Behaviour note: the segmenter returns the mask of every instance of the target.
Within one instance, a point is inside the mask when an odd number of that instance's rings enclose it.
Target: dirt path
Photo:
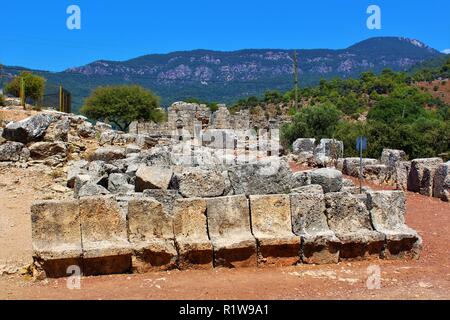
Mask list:
[[[206,271],[175,271],[137,275],[120,275],[82,278],[80,291],[67,289],[67,279],[49,280],[37,282],[25,276],[0,276],[0,299],[251,299],[441,299],[450,299],[450,204],[438,200],[407,192],[407,220],[409,225],[414,228],[424,237],[424,249],[420,261],[367,261],[325,266],[301,266],[285,268],[263,269],[241,269],[237,270],[217,269]],[[31,187],[22,186],[20,195],[16,197],[4,185],[0,190],[0,207],[2,211],[0,223],[2,230],[0,237],[1,244],[0,257],[29,257],[29,229],[28,202],[32,200],[35,193]],[[366,284],[369,266],[379,266],[381,273],[381,290],[369,290]],[[14,172],[1,175],[3,183],[4,176],[14,176]]]

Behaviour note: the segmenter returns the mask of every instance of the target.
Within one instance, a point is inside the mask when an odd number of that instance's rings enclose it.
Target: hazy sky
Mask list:
[[[54,71],[60,71],[69,67],[82,65],[99,59],[114,60],[123,60],[146,54],[195,49],[234,50],[248,48],[344,48],[356,42],[375,36],[401,36],[415,38],[441,51],[450,48],[450,0],[313,0],[278,0],[274,1],[252,0],[130,0],[126,1],[102,0],[47,0],[41,1],[21,0],[17,1],[3,1],[0,7],[0,63]],[[372,4],[379,5],[382,13],[382,30],[370,30],[366,27],[367,7]],[[68,5],[78,5],[81,9],[81,30],[67,30],[66,21],[69,16],[66,12]]]

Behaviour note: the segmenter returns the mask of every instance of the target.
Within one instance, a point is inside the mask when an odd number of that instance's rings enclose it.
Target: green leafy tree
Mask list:
[[[118,86],[112,86],[98,87],[92,92],[91,96],[86,99],[84,104],[81,109],[81,113],[92,119],[103,121],[107,120],[114,124],[122,131],[126,131],[132,122],[138,120],[161,122],[164,118],[164,114],[159,108],[159,98],[149,91],[137,85],[122,85]]]
[[[42,99],[44,93],[46,80],[42,77],[33,74],[27,71],[23,71],[10,82],[5,86],[5,92],[12,95],[16,97],[20,97],[22,78],[24,84],[25,94],[25,98],[33,100],[35,103]]]

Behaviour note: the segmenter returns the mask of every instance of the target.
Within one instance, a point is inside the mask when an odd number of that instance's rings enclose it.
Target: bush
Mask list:
[[[92,92],[91,96],[86,99],[84,104],[80,111],[83,114],[92,119],[103,121],[106,119],[117,126],[121,131],[126,131],[131,123],[138,120],[160,122],[164,120],[164,114],[159,108],[159,98],[149,91],[137,85],[123,85],[119,86],[114,86],[98,87]]]
[[[5,106],[5,102],[4,97],[1,93],[0,95],[0,106]]]
[[[46,80],[42,77],[35,75],[30,72],[25,71],[20,73],[20,75],[14,77],[12,81],[8,83],[5,87],[5,92],[12,95],[16,97],[20,97],[21,85],[22,78],[24,82],[25,95],[25,99],[32,99],[35,103],[42,99],[44,93]]]

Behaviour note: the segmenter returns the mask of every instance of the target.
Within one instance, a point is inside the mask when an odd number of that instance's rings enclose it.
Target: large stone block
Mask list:
[[[293,150],[293,154],[299,155],[314,154],[315,146],[316,139],[312,138],[313,139],[307,138],[300,138],[295,141],[292,146]]]
[[[370,214],[363,201],[358,200],[358,198],[347,192],[340,192],[338,193],[329,193],[325,195],[326,213],[328,224],[330,228],[341,242],[340,251],[340,259],[349,259],[378,258],[382,252],[385,239],[384,235],[374,230],[372,226]]]
[[[326,168],[321,169],[310,172],[310,176],[311,180],[311,184],[321,185],[325,193],[334,192],[339,192],[342,188],[342,173],[337,170]]]
[[[66,146],[64,142],[58,141],[60,142],[38,142],[33,144],[29,147],[31,159],[39,160],[47,158],[53,156],[59,156],[64,159],[67,155],[67,150]]]
[[[112,146],[110,147],[102,147],[97,149],[92,156],[92,160],[96,161],[100,161],[109,162],[115,160],[122,159],[126,158],[126,152],[125,148]]]
[[[396,181],[396,185],[397,189],[404,191],[407,191],[408,187],[408,180],[411,168],[411,162],[409,161],[400,161],[395,168],[395,173],[394,173]]]
[[[176,172],[172,180],[173,188],[177,189],[182,196],[186,198],[205,197],[205,198],[223,196],[229,183],[225,179],[226,177],[220,171],[212,170],[206,170],[198,168],[182,168],[181,172]]]
[[[300,246],[300,238],[294,235],[292,231],[290,204],[290,200],[289,195],[252,195],[250,198],[250,207],[252,227],[253,234],[257,240],[258,248],[258,266],[288,266],[297,264],[299,262]]]
[[[143,193],[144,196],[153,198],[162,204],[167,214],[172,215],[173,215],[173,207],[174,203],[177,199],[182,198],[182,197],[177,190],[172,190],[150,189],[146,189]]]
[[[127,221],[116,200],[110,196],[104,196],[100,197],[87,197],[80,199],[79,204],[83,250],[84,275],[94,275],[120,273],[124,273],[130,270],[131,264],[131,248],[127,238]]]
[[[175,246],[173,228],[173,218],[166,213],[162,204],[154,199],[148,198],[141,198],[128,201],[128,224],[129,238],[134,250],[133,265],[133,269],[138,272],[146,272],[152,270],[168,270],[176,267],[177,252]]]
[[[417,159],[413,160],[411,164],[411,168],[408,180],[408,191],[417,192],[423,195],[428,196],[433,196],[433,182],[436,169],[444,162],[441,158],[427,158],[425,159]]]
[[[385,165],[391,170],[398,166],[399,163],[407,160],[407,156],[405,152],[401,150],[388,149],[384,149],[382,153],[381,159],[380,162]]]
[[[346,158],[344,159],[343,168],[343,174],[350,176],[357,177],[359,177],[360,173],[360,158]],[[378,164],[378,160],[376,159],[363,158],[363,168],[369,165],[374,165]]]
[[[434,197],[439,198],[445,201],[448,201],[448,197],[450,190],[450,161],[448,162],[440,165],[436,170],[434,178],[433,195]]]
[[[21,161],[27,161],[30,156],[30,152],[29,151],[25,146],[25,145],[19,142],[7,142],[1,145],[0,146],[0,162],[3,161],[14,161],[12,162]]]
[[[301,257],[303,262],[309,264],[322,264],[337,263],[339,260],[339,247],[340,241],[329,228],[327,223],[327,219],[325,215],[325,204],[323,190],[320,192],[310,192],[306,190],[300,191],[290,195],[291,205],[292,228],[294,233],[302,238],[302,244]]]
[[[389,259],[396,258],[419,258],[422,241],[419,235],[405,224],[405,214],[406,210],[404,193],[400,191],[371,191],[367,193],[367,205],[371,215],[373,225],[376,230],[386,235],[386,247],[383,254],[384,257]]]
[[[149,166],[141,165],[137,171],[136,176],[135,186],[137,192],[141,192],[147,189],[161,189],[166,190],[168,189],[173,175],[173,171],[169,168],[156,166]]]
[[[291,189],[302,185],[295,180],[287,162],[279,158],[278,158],[273,161],[263,161],[230,167],[228,171],[233,190],[235,194],[255,195],[266,194],[289,194]]]
[[[243,195],[231,196],[207,199],[207,218],[210,238],[213,244],[214,252],[215,266],[238,267],[255,267],[257,264],[257,258],[256,241],[251,232],[249,206],[247,198]]]
[[[206,214],[207,204],[206,199],[194,198],[188,199],[179,199],[175,202],[173,211],[174,219],[174,232],[176,244],[178,251],[178,267],[181,269],[208,269],[213,267],[213,248],[211,242],[208,237],[208,231]]]
[[[82,246],[79,209],[77,201],[40,201],[34,202],[31,208],[32,238],[33,255],[36,264],[45,271],[46,277],[62,277],[67,276],[67,267],[74,265],[82,267]]]
[[[2,137],[9,141],[13,141],[20,142],[26,144],[33,141],[37,141],[43,138],[47,129],[51,123],[53,118],[50,114],[40,113],[36,115],[17,122],[13,122],[9,124],[4,128]]]

